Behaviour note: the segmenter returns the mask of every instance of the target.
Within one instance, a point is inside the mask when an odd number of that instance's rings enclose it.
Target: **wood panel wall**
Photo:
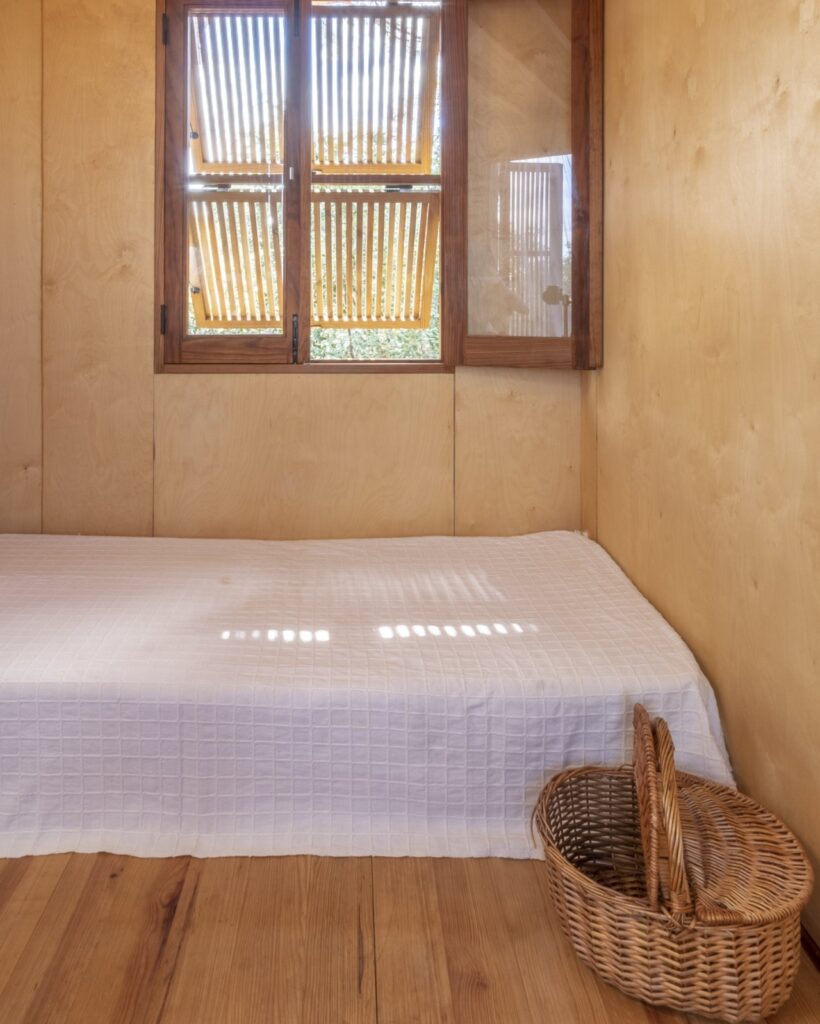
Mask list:
[[[808,0],[678,0],[672,5],[646,0],[608,0],[606,78],[606,364],[597,382],[597,515],[599,539],[688,642],[716,687],[739,784],[794,827],[820,868],[820,294],[820,102],[818,91],[820,5]],[[820,935],[820,891],[807,916],[814,935]]]
[[[453,530],[453,379],[445,375],[230,375],[168,375],[157,379],[156,434],[156,532],[171,536],[311,538],[448,534]]]
[[[457,438],[455,472],[455,527],[459,535],[518,534],[548,529],[578,529],[580,521],[580,401],[578,375],[558,371],[545,378],[543,372],[513,369],[461,368],[456,373],[455,416]]]
[[[41,529],[42,468],[41,407],[41,310],[40,299],[41,259],[41,11],[38,3],[3,3],[0,37],[0,246],[0,531],[37,532]]]
[[[49,532],[150,534],[152,527],[152,467],[154,210],[155,8],[151,0],[124,0],[102,4],[89,0],[43,0],[43,198],[43,329],[44,529]]]
[[[156,380],[155,530],[158,535],[283,538],[393,536],[435,534],[514,534],[549,529],[577,529],[580,523],[579,381],[573,375],[546,371],[473,369],[460,368],[455,375],[283,375],[163,376]]]
[[[581,399],[578,379],[543,370],[412,376],[268,378],[261,375],[153,377],[154,257],[155,1],[44,0],[8,6],[0,41],[1,180],[0,227],[14,245],[0,247],[0,352],[5,368],[0,381],[0,529],[40,529],[40,424],[43,428],[43,527],[47,532],[288,537],[391,535],[466,532],[510,533],[579,525],[580,492],[576,429]],[[44,365],[40,368],[40,302]]]

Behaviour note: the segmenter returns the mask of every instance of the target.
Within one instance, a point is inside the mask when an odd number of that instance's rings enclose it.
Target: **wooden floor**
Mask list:
[[[0,1023],[5,1024],[160,1024],[475,1024],[679,1024],[692,1019],[643,1007],[604,985],[576,961],[560,934],[548,903],[542,864],[528,861],[310,858],[145,860],[111,855],[62,855],[0,862]],[[806,960],[791,1004],[775,1018],[779,1024],[820,1024],[820,976]]]

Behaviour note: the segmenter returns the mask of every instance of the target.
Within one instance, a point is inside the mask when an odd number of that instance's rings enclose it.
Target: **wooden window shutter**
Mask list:
[[[315,241],[312,260],[313,323],[320,326],[352,328],[363,327],[407,328],[430,326],[433,284],[439,234],[440,198],[439,193],[317,192],[312,196],[312,224]]]
[[[263,189],[237,191],[232,183],[223,195],[209,191],[208,180],[233,178],[241,185],[244,175],[282,175],[284,159],[285,38],[286,20],[283,14],[220,14],[190,16],[189,65],[190,170],[198,185],[186,194],[189,255],[188,282],[196,328],[206,330],[283,330],[283,211],[281,193]]]

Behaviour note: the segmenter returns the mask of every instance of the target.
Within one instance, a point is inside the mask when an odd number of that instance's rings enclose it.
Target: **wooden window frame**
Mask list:
[[[603,363],[603,42],[604,0],[572,0],[571,107],[571,141],[573,172],[572,211],[572,334],[568,337],[465,336],[462,363],[469,366],[532,367],[587,370],[599,368]]]
[[[440,249],[441,355],[440,360],[309,360],[309,330],[300,331],[297,362],[292,361],[292,343],[286,326],[295,311],[301,324],[310,324],[310,260],[301,256],[311,211],[310,105],[288,104],[285,129],[286,163],[297,167],[295,181],[284,180],[285,266],[284,332],[281,336],[250,335],[185,337],[182,328],[188,305],[183,301],[186,258],[184,195],[186,80],[184,25],[189,12],[225,9],[226,0],[158,0],[157,21],[156,289],[155,372],[199,373],[312,372],[362,373],[453,372],[455,365],[592,369],[602,366],[603,122],[603,0],[572,0],[573,332],[569,339],[467,335],[467,268],[468,38],[467,0],[441,0],[441,33],[442,75],[441,120],[448,142],[442,147]],[[301,20],[298,36],[290,34],[289,85],[291,96],[304,80],[309,61],[311,0],[285,0],[290,23],[298,11]],[[275,0],[243,0],[232,5],[245,14],[277,7]]]

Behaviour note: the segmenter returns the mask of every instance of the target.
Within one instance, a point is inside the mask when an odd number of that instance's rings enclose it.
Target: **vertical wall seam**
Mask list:
[[[456,506],[457,498],[457,483],[456,479],[457,469],[457,403],[456,399],[458,367],[455,367],[452,374],[453,384],[452,411],[453,432],[452,447],[452,535],[455,536],[457,529],[457,510]]]
[[[156,442],[157,436],[156,413],[156,399],[157,387],[155,358],[156,331],[155,320],[159,300],[157,274],[157,253],[160,246],[164,249],[164,238],[158,237],[157,226],[157,217],[158,191],[161,187],[164,195],[164,180],[159,180],[159,146],[157,136],[160,116],[158,108],[160,67],[164,70],[164,53],[160,52],[158,33],[165,5],[158,2],[154,9],[153,38],[154,61],[155,63],[153,81],[154,92],[152,105],[154,113],[154,160],[153,223],[154,227],[152,257],[152,294],[151,321],[153,328],[151,340],[151,397],[152,401],[151,418],[151,524],[150,533],[151,537],[156,537]]]
[[[45,533],[45,482],[46,478],[45,463],[45,365],[44,322],[45,304],[44,300],[45,216],[45,39],[45,0],[40,0],[40,90],[40,147],[39,160],[40,182],[40,222],[39,226],[40,260],[39,274],[40,280],[40,315],[39,319],[40,343],[40,387],[41,451],[40,474],[40,533]]]

